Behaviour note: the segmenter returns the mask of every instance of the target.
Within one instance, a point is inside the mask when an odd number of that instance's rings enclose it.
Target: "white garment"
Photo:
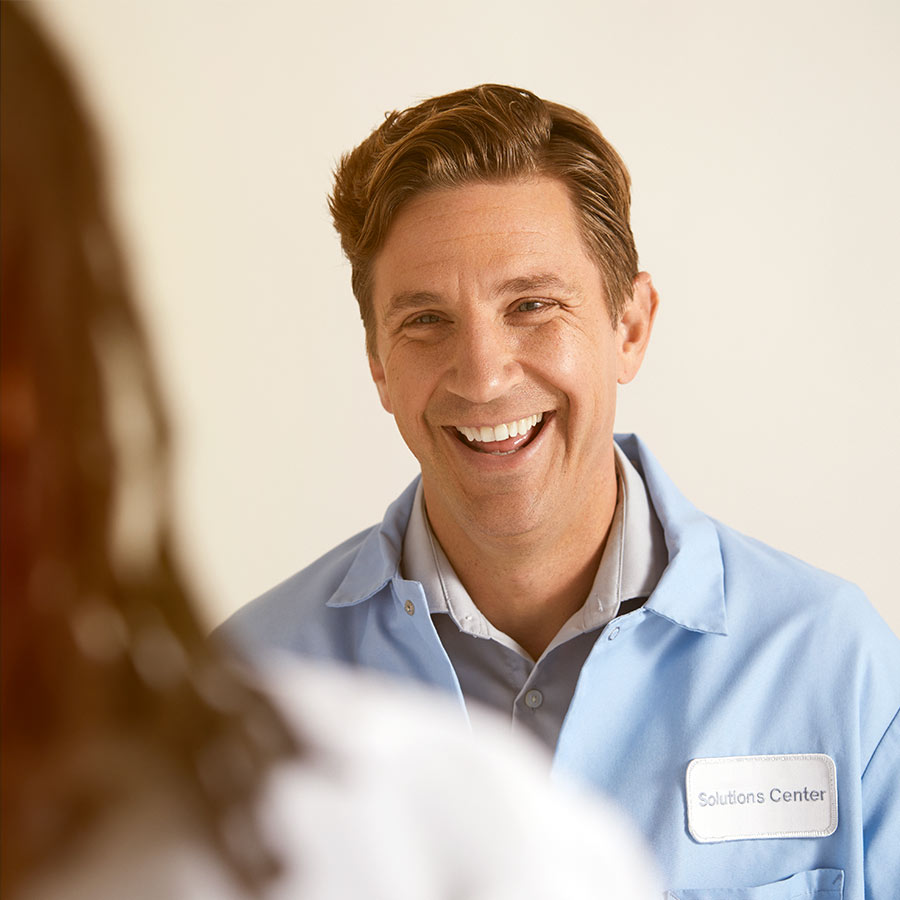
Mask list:
[[[645,900],[657,896],[653,865],[623,818],[605,805],[546,779],[547,762],[538,746],[512,739],[499,722],[479,723],[477,737],[466,728],[458,713],[441,695],[396,689],[368,676],[292,664],[266,683],[309,749],[305,759],[278,767],[269,779],[260,807],[263,830],[287,868],[265,896],[269,900],[504,900],[606,898],[610,900]],[[176,900],[229,900],[242,896],[179,806],[178,797],[155,791],[157,802],[119,814],[93,833],[75,855],[26,895],[27,900]]]

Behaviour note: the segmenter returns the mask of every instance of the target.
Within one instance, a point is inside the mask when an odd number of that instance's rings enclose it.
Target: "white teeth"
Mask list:
[[[543,419],[543,413],[539,413],[507,423],[503,423],[496,426],[456,426],[457,430],[469,441],[478,441],[484,443],[503,441],[510,437],[523,435]]]

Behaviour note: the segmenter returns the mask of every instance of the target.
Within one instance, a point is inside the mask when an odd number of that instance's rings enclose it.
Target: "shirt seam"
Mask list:
[[[900,717],[900,709],[898,709],[884,731],[871,754],[862,773],[860,780],[864,780],[870,766],[877,755],[880,748],[885,741]]]

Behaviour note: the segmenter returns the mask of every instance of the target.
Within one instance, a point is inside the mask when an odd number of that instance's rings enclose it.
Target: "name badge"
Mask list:
[[[693,839],[703,843],[748,839],[825,837],[835,832],[838,822],[836,774],[834,761],[826,754],[790,754],[693,759],[688,765],[686,776],[688,827]]]

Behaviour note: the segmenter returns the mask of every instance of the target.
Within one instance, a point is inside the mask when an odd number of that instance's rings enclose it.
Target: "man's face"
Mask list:
[[[635,375],[646,338],[637,353],[628,311],[617,329],[611,325],[600,269],[586,251],[567,189],[556,179],[540,178],[523,182],[477,184],[419,195],[399,212],[375,261],[373,294],[376,352],[369,362],[384,407],[393,414],[403,438],[421,465],[427,510],[438,535],[446,523],[483,537],[521,535],[543,527],[560,530],[583,514],[614,484],[612,437],[617,384]],[[645,315],[648,335],[652,311]]]

